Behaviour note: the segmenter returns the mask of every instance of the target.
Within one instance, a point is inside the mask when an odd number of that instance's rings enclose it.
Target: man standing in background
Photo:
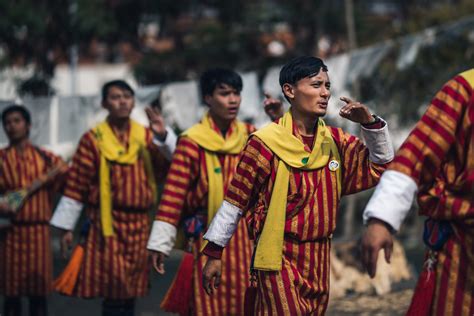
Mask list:
[[[24,106],[12,105],[4,110],[2,114],[3,127],[10,143],[7,148],[0,150],[0,194],[19,193],[21,189],[28,191],[27,195],[22,194],[16,198],[24,199],[18,209],[2,202],[0,213],[10,216],[11,226],[0,228],[0,294],[5,296],[3,315],[8,316],[22,316],[21,296],[27,296],[29,300],[29,315],[48,316],[47,297],[52,291],[52,253],[49,221],[50,221],[54,194],[62,183],[61,179],[67,168],[66,164],[57,156],[32,144],[29,139],[29,135],[31,127],[31,115]]]
[[[119,80],[106,83],[102,89],[102,105],[109,113],[107,119],[83,135],[73,159],[63,196],[58,205],[51,221],[52,225],[64,230],[62,243],[63,249],[71,244],[73,237],[72,233],[83,207],[86,209],[89,226],[85,239],[83,258],[79,261],[80,267],[77,282],[73,288],[72,295],[83,298],[103,297],[103,315],[133,315],[136,297],[146,296],[148,289],[148,271],[146,243],[149,231],[149,219],[148,212],[156,202],[156,182],[163,180],[169,166],[169,161],[159,148],[165,146],[173,152],[175,146],[171,131],[166,129],[161,118],[153,109],[146,109],[150,122],[150,128],[145,128],[129,118],[134,105],[134,91],[126,82]]]

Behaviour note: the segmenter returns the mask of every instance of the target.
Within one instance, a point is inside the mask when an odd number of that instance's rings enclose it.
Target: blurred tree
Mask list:
[[[147,84],[194,78],[204,69],[211,66],[223,66],[234,67],[240,70],[255,69],[262,72],[270,66],[277,65],[296,55],[307,54],[319,54],[319,40],[325,38],[334,48],[329,53],[338,53],[347,48],[343,6],[344,0],[297,0],[293,1],[273,0],[252,1],[248,0],[231,0],[227,1],[211,0],[67,0],[20,0],[14,1],[0,0],[0,66],[33,64],[37,66],[36,75],[47,80],[53,75],[55,64],[69,62],[70,46],[77,44],[80,62],[128,62],[134,66],[136,75],[140,83]],[[446,22],[474,12],[474,2],[467,0],[414,0],[384,1],[354,1],[356,35],[360,46],[420,30],[426,27]],[[157,24],[155,39],[164,41],[166,49],[158,50],[144,43],[139,31],[144,22]],[[101,51],[95,54],[92,50]],[[76,4],[78,9],[72,10]]]

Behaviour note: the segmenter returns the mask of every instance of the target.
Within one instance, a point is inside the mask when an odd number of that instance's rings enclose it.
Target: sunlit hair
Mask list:
[[[115,80],[107,82],[103,85],[102,90],[102,101],[105,101],[108,95],[109,90],[113,87],[116,87],[122,89],[120,90],[125,90],[131,93],[132,96],[134,96],[134,91],[129,84],[122,80]]]
[[[205,96],[213,94],[215,89],[224,84],[228,85],[233,88],[240,92],[243,87],[242,79],[240,75],[234,71],[229,69],[219,68],[214,68],[206,71],[201,75],[200,80],[200,88],[201,96],[204,102]]]
[[[295,58],[291,60],[283,66],[280,72],[279,81],[281,87],[283,90],[283,85],[287,83],[290,84],[296,84],[300,80],[304,78],[316,76],[321,70],[325,72],[328,71],[327,67],[321,59],[316,57],[308,56],[301,56]],[[285,98],[290,101],[286,96],[285,94]]]

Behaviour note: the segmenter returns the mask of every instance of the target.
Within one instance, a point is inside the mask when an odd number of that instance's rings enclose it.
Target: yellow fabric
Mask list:
[[[258,241],[254,262],[254,268],[258,270],[271,271],[281,271],[284,236],[284,231],[290,171],[290,167],[305,170],[312,170],[322,168],[328,164],[331,153],[340,164],[340,156],[336,145],[329,130],[322,119],[319,119],[316,137],[311,154],[304,149],[305,145],[296,137],[292,134],[293,122],[290,110],[280,119],[279,124],[273,123],[262,129],[254,133],[279,159],[278,167],[269,207],[264,226]],[[338,192],[340,192],[340,168],[336,169],[337,177]]]
[[[217,154],[219,153],[230,154],[239,154],[242,150],[246,143],[248,135],[247,129],[244,123],[236,120],[230,125],[233,129],[232,134],[225,138],[220,133],[213,129],[210,116],[206,114],[201,121],[184,132],[181,136],[188,137],[197,143],[201,147],[205,149],[205,156],[208,178],[208,225],[210,223],[223,201],[224,195],[224,188],[222,170]]]
[[[98,145],[100,153],[100,166],[99,170],[100,194],[100,200],[101,220],[103,235],[107,237],[114,235],[112,221],[112,203],[110,179],[110,171],[109,162],[113,162],[121,164],[135,164],[141,155],[143,158],[149,184],[153,191],[153,197],[156,201],[156,183],[154,177],[153,169],[150,155],[147,149],[146,136],[146,132],[145,127],[130,119],[130,133],[128,151],[118,140],[109,124],[105,121],[101,123],[93,129]]]
[[[460,76],[464,77],[469,84],[474,87],[474,69],[470,69],[460,74]]]

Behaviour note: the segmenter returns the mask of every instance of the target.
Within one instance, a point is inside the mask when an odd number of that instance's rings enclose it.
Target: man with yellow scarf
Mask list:
[[[235,172],[236,166],[249,134],[255,131],[254,126],[238,121],[237,116],[241,101],[242,79],[236,72],[226,69],[212,69],[205,72],[200,79],[200,87],[203,100],[209,109],[200,122],[187,130],[180,136],[172,161],[148,244],[148,248],[152,253],[153,262],[157,272],[164,273],[163,257],[168,256],[175,243],[178,229],[184,227],[187,234],[188,251],[193,255],[184,256],[191,259],[187,269],[180,268],[180,274],[185,270],[189,272],[189,277],[180,276],[181,284],[177,285],[178,277],[171,288],[183,289],[179,294],[180,298],[190,291],[189,300],[179,301],[169,293],[162,304],[164,309],[182,314],[203,315],[243,315],[244,294],[248,284],[252,246],[245,223],[238,225],[235,235],[222,257],[223,266],[221,291],[219,296],[213,297],[206,296],[200,284],[205,257],[198,253],[203,244],[201,228],[208,225],[223,200],[225,192]],[[271,104],[267,104],[268,114],[272,110],[276,116],[278,112],[271,108]],[[181,268],[186,263],[184,259]]]
[[[63,196],[58,205],[50,224],[63,230],[62,248],[72,245],[72,233],[84,205],[86,210],[88,227],[84,243],[79,247],[83,249],[83,254],[79,261],[74,254],[68,268],[75,264],[77,280],[68,286],[68,291],[58,288],[63,293],[83,298],[104,297],[102,315],[133,315],[135,298],[146,295],[148,290],[148,271],[146,243],[149,227],[149,219],[148,212],[156,201],[156,181],[163,178],[169,166],[164,150],[174,149],[176,138],[171,130],[166,128],[159,114],[150,109],[146,109],[150,122],[150,128],[146,128],[129,118],[134,105],[134,90],[123,80],[115,80],[105,84],[102,89],[102,105],[108,112],[107,119],[83,135],[73,159]],[[63,273],[60,284],[68,283],[68,273]]]
[[[326,126],[322,118],[326,113],[331,92],[327,68],[321,59],[313,57],[298,57],[285,64],[280,73],[280,85],[285,96],[292,106],[282,118],[251,135],[238,164],[236,173],[226,192],[225,198],[204,237],[209,243],[208,247],[224,249],[228,243],[238,225],[240,218],[245,216],[249,224],[249,230],[256,244],[252,265],[255,299],[250,302],[253,315],[324,315],[328,303],[329,283],[329,254],[332,234],[336,226],[337,210],[341,195],[350,194],[373,187],[394,155],[391,146],[386,123],[376,116],[371,115],[366,106],[346,98],[340,98],[346,103],[339,112],[342,117],[361,124],[365,145],[355,136],[345,133],[342,129]],[[208,294],[212,294],[221,282],[221,262],[217,251],[204,251],[210,256],[203,271],[203,287]]]

